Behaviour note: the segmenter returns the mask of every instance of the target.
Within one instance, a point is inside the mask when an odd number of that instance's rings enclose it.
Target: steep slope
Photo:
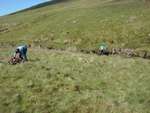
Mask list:
[[[71,52],[72,50],[81,49],[92,49],[97,48],[100,42],[107,42],[110,47],[120,47],[150,50],[150,10],[149,6],[140,0],[66,0],[68,1],[58,2],[53,4],[48,2],[8,16],[0,17],[0,113],[150,113],[150,75],[150,60],[138,58],[126,58],[118,56],[98,56],[94,54],[84,54],[77,51]],[[15,48],[9,47],[19,45],[21,43],[28,43],[32,44],[32,48],[29,49],[29,61],[24,63],[12,66],[7,64],[8,58],[12,53]],[[58,49],[42,49],[47,48],[60,48]],[[60,51],[62,48],[68,49],[64,51]],[[42,48],[36,46],[42,46]]]
[[[103,41],[107,42],[110,46],[127,47],[131,48],[148,49],[149,51],[150,45],[150,20],[149,22],[150,16],[150,9],[145,5],[143,1],[139,0],[80,0],[70,0],[62,2],[51,5],[44,5],[45,7],[34,8],[31,10],[24,11],[16,14],[3,17],[0,20],[0,43],[4,45],[11,45],[24,42],[28,42],[35,45],[42,45],[48,47],[59,48],[63,48],[74,47],[79,49],[83,49],[96,48],[99,44],[99,43]]]
[[[29,53],[30,53],[29,62],[13,66],[6,64],[0,63],[0,113],[149,113],[150,109],[149,104],[150,106],[150,75],[149,77],[150,69],[150,60],[144,60],[139,58],[135,59],[131,59],[123,58],[118,56],[114,56],[106,57],[107,56],[100,57],[92,54],[90,55],[79,53],[66,52],[56,51],[49,51],[45,49],[40,49],[32,48]],[[5,57],[11,53],[11,49],[6,52],[7,48],[3,49],[5,50],[1,50],[0,58]]]

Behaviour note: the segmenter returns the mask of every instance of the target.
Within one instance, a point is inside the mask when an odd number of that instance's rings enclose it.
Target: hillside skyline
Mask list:
[[[47,1],[51,1],[49,0],[20,0],[22,1],[14,0],[1,0],[0,3],[0,16],[4,16],[18,11],[31,7],[38,4],[43,3]]]

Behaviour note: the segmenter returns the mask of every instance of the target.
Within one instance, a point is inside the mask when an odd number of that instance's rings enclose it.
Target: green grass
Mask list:
[[[150,51],[150,7],[141,0],[67,0],[52,5],[45,4],[20,12],[10,15],[0,17],[0,97],[0,113],[150,113],[150,75],[150,60],[139,58],[126,58],[119,56],[98,56],[94,54],[84,54],[77,51],[69,52],[75,50],[87,49],[91,50],[97,48],[100,42],[104,42],[108,43],[109,47],[133,48],[137,50],[146,50]],[[24,63],[12,66],[7,64],[8,58],[12,53],[13,47],[23,43],[30,43],[34,47],[29,50],[29,62]],[[58,50],[52,50],[42,49],[38,46],[45,48],[58,48]],[[62,48],[67,50],[63,51],[60,51]]]
[[[0,33],[0,43],[6,45],[6,44],[11,45],[15,45],[19,43],[24,43],[28,42],[36,46],[41,45],[45,47],[60,48],[64,48],[73,47],[79,49],[93,49],[97,48],[100,42],[107,42],[110,47],[118,47],[127,48],[142,49],[149,50],[150,46],[150,28],[149,30],[150,23],[149,18],[150,20],[150,8],[145,5],[143,1],[139,0],[111,0],[113,1],[105,0],[93,0],[95,1],[87,0],[78,0],[74,1],[70,0],[69,1],[65,1],[55,4],[35,9],[29,10],[11,15],[5,16],[0,19],[0,25],[9,29],[9,32],[5,33]]]
[[[150,113],[150,99],[150,82],[149,84],[150,78],[149,74],[150,72],[150,61],[137,58],[133,59],[116,56],[105,57],[105,56],[100,57],[92,54],[86,55],[86,54],[67,52],[42,50],[40,49],[31,49],[29,56],[30,61],[26,63],[13,66],[11,65],[0,63],[0,103],[0,113]],[[2,50],[1,58],[6,56],[11,53],[6,51],[6,50]]]

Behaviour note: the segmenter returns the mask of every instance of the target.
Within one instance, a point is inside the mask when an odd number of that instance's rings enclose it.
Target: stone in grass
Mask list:
[[[139,51],[138,54],[139,57],[146,58],[147,54],[147,51]]]
[[[146,58],[150,59],[150,52],[147,52]]]

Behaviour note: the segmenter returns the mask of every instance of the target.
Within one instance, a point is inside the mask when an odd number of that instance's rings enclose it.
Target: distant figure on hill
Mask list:
[[[21,58],[25,61],[28,61],[27,54],[28,47],[31,47],[31,45],[26,46],[28,45],[21,45],[23,46],[18,46],[16,49],[14,56],[14,58],[17,54],[21,56],[19,57]],[[19,53],[20,54],[18,54],[18,53]]]
[[[109,55],[108,47],[106,43],[101,43],[99,47],[99,54],[102,55]]]

